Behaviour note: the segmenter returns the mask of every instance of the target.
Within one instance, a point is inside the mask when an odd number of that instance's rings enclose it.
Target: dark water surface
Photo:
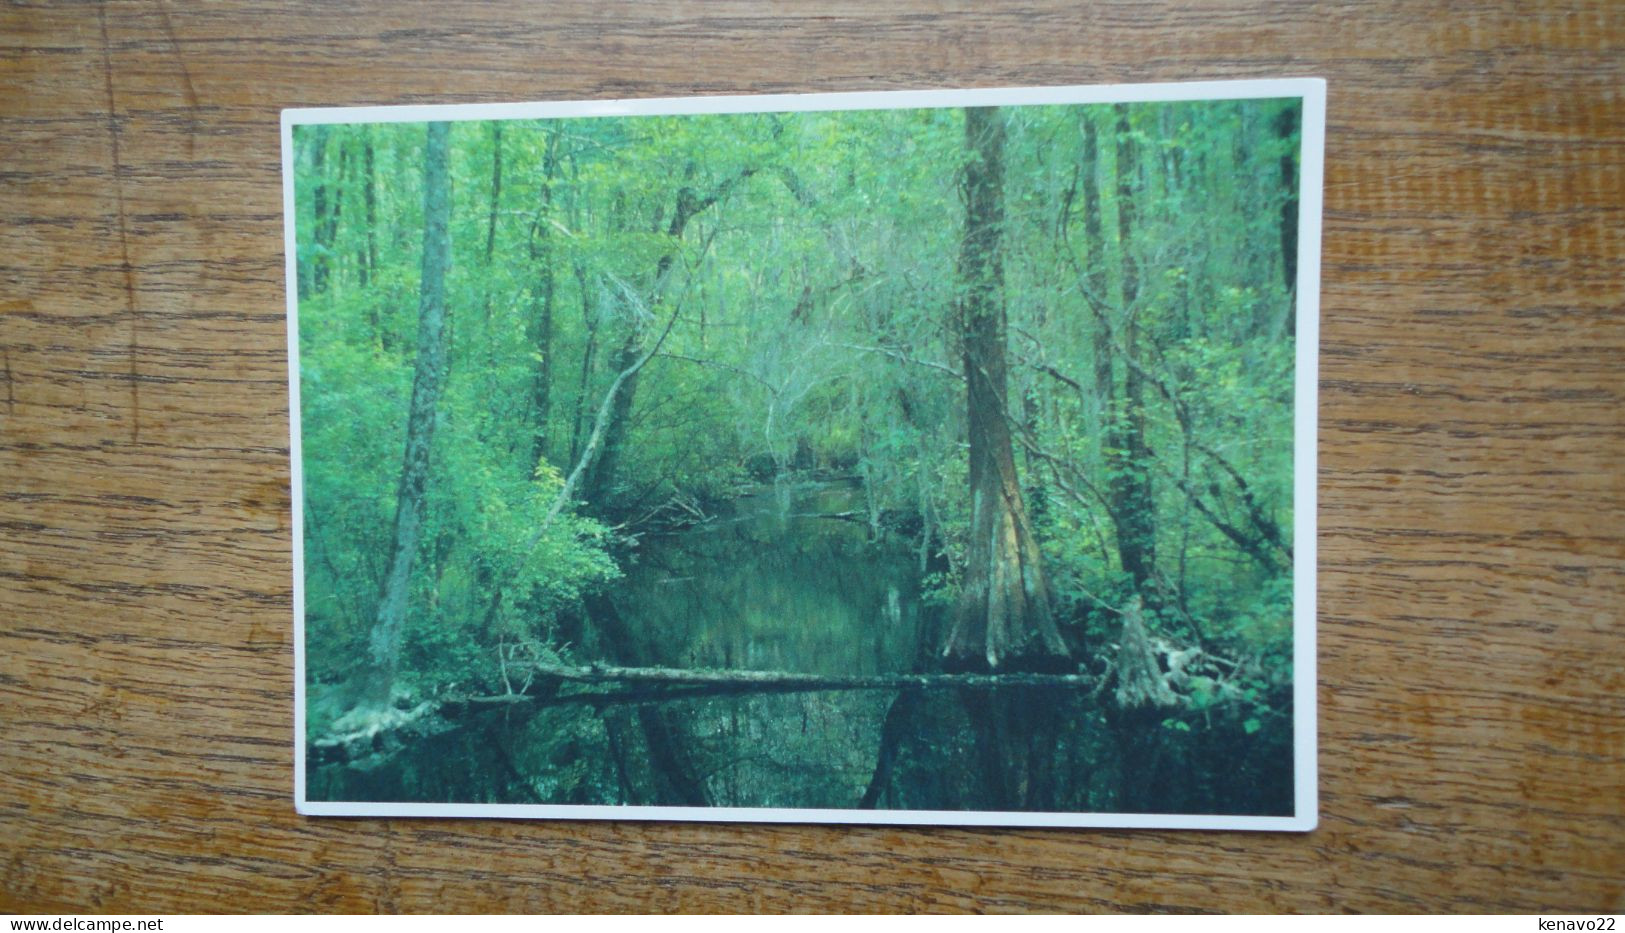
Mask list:
[[[440,723],[442,730],[361,761],[311,768],[307,790],[312,800],[854,808],[862,801],[882,758],[890,763],[871,803],[879,808],[1284,814],[1292,807],[1291,735],[1284,716],[1280,728],[1248,726],[1246,707],[1184,716],[1159,711],[1133,718],[1075,690],[941,690],[900,700],[886,756],[879,754],[895,691],[832,691],[647,699],[628,703],[625,688],[604,684],[561,688],[617,703],[518,703]],[[885,536],[871,543],[861,488],[836,481],[775,484],[751,490],[699,526],[644,538],[623,557],[624,577],[609,596],[626,642],[643,664],[691,668],[865,675],[917,669],[918,632],[934,628],[921,601],[917,558],[904,541]],[[575,663],[617,660],[601,638],[602,621],[589,623],[567,655]]]
[[[854,807],[872,775],[891,692],[830,691],[683,699],[646,706],[566,706],[484,713],[456,724],[366,768],[335,766],[312,770],[309,793],[314,798],[580,804],[673,804],[682,784],[702,788],[706,803],[722,806]],[[843,481],[783,482],[751,489],[706,523],[676,532],[645,536],[623,561],[624,576],[610,597],[646,663],[675,667],[870,675],[913,668],[920,609],[918,559],[905,542],[886,536],[871,543],[861,487]],[[659,755],[662,731],[673,752]]]
[[[903,543],[888,539],[871,545],[868,526],[862,520],[862,491],[846,483],[822,482],[768,486],[734,501],[728,513],[708,524],[667,536],[647,538],[628,567],[615,601],[657,663],[673,666],[867,675],[910,668],[916,641],[919,579],[914,557]]]

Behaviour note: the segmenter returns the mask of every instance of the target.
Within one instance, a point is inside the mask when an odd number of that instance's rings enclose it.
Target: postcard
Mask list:
[[[295,564],[295,792],[302,814],[1300,830],[1316,825],[1315,436],[1324,83],[1315,78],[1173,84],[290,110],[282,114]]]

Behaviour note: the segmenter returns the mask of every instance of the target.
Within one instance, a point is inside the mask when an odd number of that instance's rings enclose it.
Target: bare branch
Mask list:
[[[913,357],[893,348],[864,346],[854,344],[836,343],[832,346],[864,352],[878,353],[900,361],[933,369],[960,379],[964,378],[962,373],[943,363]]]

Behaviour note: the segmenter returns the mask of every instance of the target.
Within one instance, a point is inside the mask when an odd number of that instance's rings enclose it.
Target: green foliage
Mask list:
[[[456,124],[452,136],[452,267],[448,282],[448,373],[437,413],[424,530],[412,580],[401,679],[412,695],[504,693],[503,654],[593,660],[604,646],[583,623],[582,601],[627,584],[640,538],[724,512],[757,484],[799,476],[851,479],[862,537],[920,558],[914,581],[924,618],[941,617],[957,601],[970,522],[955,270],[962,225],[963,114],[940,109],[535,121]],[[1246,661],[1244,675],[1192,679],[1192,714],[1169,718],[1156,732],[1185,735],[1234,705],[1222,691],[1249,691],[1231,731],[1268,747],[1286,727],[1278,688],[1291,680],[1292,296],[1284,283],[1280,219],[1297,138],[1276,131],[1284,100],[1007,109],[1003,300],[1008,318],[1009,410],[1018,468],[1066,638],[1085,664],[1109,657],[1121,624],[1114,608],[1146,595],[1151,634]],[[312,683],[336,685],[366,674],[368,640],[389,558],[413,372],[423,216],[421,125],[300,127],[295,130],[308,658]],[[621,779],[606,764],[612,732],[590,716],[558,714],[548,721],[561,733],[526,747],[546,781],[513,791],[546,799],[613,800]],[[621,368],[664,341],[630,384],[613,471],[558,502]],[[1145,527],[1151,575],[1130,573],[1125,537]],[[1102,789],[1090,786],[1073,803],[1098,808]],[[653,652],[671,632],[635,632]]]

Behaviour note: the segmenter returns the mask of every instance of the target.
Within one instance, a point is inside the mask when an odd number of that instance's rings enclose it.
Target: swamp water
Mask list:
[[[1293,808],[1290,731],[1248,729],[1237,709],[1185,720],[1187,732],[1153,718],[1113,725],[1089,695],[1046,689],[993,692],[946,690],[912,695],[888,724],[896,691],[863,690],[659,697],[627,702],[627,688],[599,684],[567,686],[601,702],[525,703],[463,715],[401,749],[361,762],[313,766],[307,774],[309,799],[524,804],[761,807],[852,809],[863,802],[882,758],[890,762],[869,803],[879,808],[1285,814]],[[641,664],[697,669],[770,671],[828,675],[870,675],[915,670],[919,632],[934,628],[921,601],[917,554],[893,535],[871,544],[861,488],[839,482],[760,486],[700,525],[664,535],[648,535],[622,558],[624,575],[607,596]],[[589,627],[569,656],[573,664],[615,660]]]
[[[823,691],[679,699],[649,704],[584,705],[483,712],[363,770],[337,765],[312,770],[312,798],[469,802],[656,805],[691,802],[696,787],[711,806],[855,807],[873,775],[883,722],[894,695],[887,691]],[[905,542],[888,535],[871,544],[861,486],[825,481],[767,485],[750,490],[709,521],[677,532],[646,536],[622,559],[624,575],[608,595],[645,663],[672,667],[860,675],[906,671],[914,668],[921,610],[917,556]]]
[[[761,488],[733,502],[728,514],[704,525],[665,536],[648,538],[634,554],[614,599],[623,617],[638,632],[653,661],[665,666],[787,671],[829,674],[872,674],[907,670],[913,658],[918,614],[918,573],[914,555],[893,539],[871,545],[861,513],[864,498],[857,486],[824,482]]]

